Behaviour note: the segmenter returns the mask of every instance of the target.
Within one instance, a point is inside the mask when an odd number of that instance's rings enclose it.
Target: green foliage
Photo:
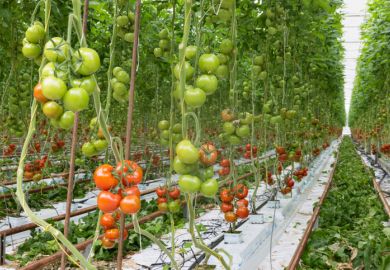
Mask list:
[[[388,219],[372,183],[373,173],[369,172],[357,154],[350,138],[345,138],[341,145],[339,158],[333,180],[331,189],[321,208],[319,219],[319,226],[312,234],[309,239],[308,244],[302,257],[300,269],[337,269],[343,264],[351,263],[351,268],[378,269],[382,266],[382,259],[388,261],[390,256],[386,255],[390,249],[390,237],[388,230],[384,228],[382,223]]]

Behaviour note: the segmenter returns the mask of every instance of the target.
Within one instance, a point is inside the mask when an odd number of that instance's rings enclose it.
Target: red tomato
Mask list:
[[[234,188],[235,197],[239,199],[245,199],[243,198],[247,197],[249,189],[248,191],[248,189],[244,184],[238,183],[240,184],[237,184]]]
[[[178,199],[179,197],[180,199],[180,193],[181,195],[180,189],[176,187],[173,187],[169,192],[168,194],[170,195],[168,196],[174,200]]]
[[[251,151],[251,144],[247,144],[245,148],[246,148],[246,151]]]
[[[230,167],[230,161],[227,159],[222,159],[220,163],[220,166],[225,167]]]
[[[222,203],[220,207],[222,212],[224,213],[228,212],[233,211],[234,207],[233,204],[229,203]]]
[[[240,206],[236,211],[236,215],[240,218],[243,219],[247,218],[249,214],[249,210],[248,208],[244,206]]]
[[[114,211],[119,207],[121,199],[121,196],[117,194],[114,194],[108,191],[101,191],[98,196],[97,201],[98,208],[102,211],[106,213],[109,213]]]
[[[127,196],[132,195],[134,195],[140,197],[141,195],[141,193],[138,187],[136,186],[133,186],[125,188],[125,193]]]
[[[156,189],[156,193],[158,197],[164,197],[166,195],[167,191],[166,187],[159,187]]]
[[[106,214],[103,214],[100,220],[100,225],[105,229],[110,229],[114,227],[115,227],[116,221],[112,214],[108,213],[104,213]]]
[[[143,175],[143,171],[141,167],[136,163],[132,161],[128,160],[125,160],[124,163],[121,162],[117,164],[116,170],[117,174],[122,177],[122,183],[126,186],[139,184],[142,180]]]
[[[165,197],[160,197],[158,198],[157,199],[157,204],[166,203],[168,202],[168,199]]]
[[[113,168],[111,165],[107,164],[103,164],[96,169],[93,175],[93,178],[97,188],[101,189],[106,191],[116,187],[118,183],[118,180],[112,175]]]
[[[220,194],[220,198],[222,202],[229,203],[234,199],[234,196],[232,192],[230,191],[232,190],[227,189],[223,189]]]
[[[139,197],[134,195],[130,195],[125,197],[120,201],[120,208],[123,213],[128,214],[134,214],[138,212],[140,210],[141,206],[141,201]]]
[[[236,202],[237,206],[238,207],[243,206],[248,207],[249,203],[247,199],[241,199]]]

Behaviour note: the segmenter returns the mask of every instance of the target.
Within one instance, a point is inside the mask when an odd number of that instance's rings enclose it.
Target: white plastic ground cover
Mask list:
[[[275,218],[274,236],[277,231],[284,226],[285,228],[290,222],[289,213],[294,211],[297,207],[298,203],[302,201],[300,192],[306,194],[306,189],[311,188],[311,182],[321,182],[324,180],[318,175],[327,165],[329,166],[335,160],[332,156],[333,151],[338,147],[340,141],[336,141],[316,159],[312,163],[308,176],[295,186],[292,192],[293,196],[288,197],[278,194],[277,200],[280,199],[281,209],[271,208],[271,201],[261,209],[260,213],[264,214],[265,220],[265,224],[250,224],[250,222],[245,222],[238,230],[243,231],[243,238],[244,242],[240,244],[224,244],[222,241],[216,248],[221,248],[233,255],[233,264],[232,269],[255,269],[261,261],[252,258],[261,258],[261,254],[257,254],[259,250],[268,248],[265,244],[271,235],[273,221]],[[169,259],[163,254],[157,246],[153,245],[133,255],[127,256],[124,261],[124,269],[162,269],[163,264],[169,263]],[[193,264],[198,261],[201,254],[200,250],[193,246],[190,235],[186,227],[176,231],[175,236],[176,256],[175,258],[181,269],[190,269]],[[220,238],[224,231],[228,231],[228,226],[224,219],[223,215],[219,209],[213,209],[195,220],[195,224],[202,224],[206,230],[201,232],[202,238],[207,245],[213,243]],[[257,198],[256,203],[258,205],[265,203],[271,195],[271,192],[263,182],[258,193],[264,195]],[[167,247],[171,250],[170,233],[161,238]],[[214,258],[210,258],[209,263],[217,265],[217,269],[223,269]],[[319,190],[313,189],[313,194],[320,194]],[[310,206],[306,205],[304,209],[313,208],[312,203]],[[250,196],[254,191],[250,190]],[[313,179],[317,179],[317,181],[310,181]],[[133,266],[138,264],[138,268]],[[286,168],[287,171],[292,168]]]
[[[15,252],[17,247],[18,246],[31,236],[30,231],[27,231],[6,237],[6,254],[11,254]],[[72,211],[89,207],[96,204],[97,196],[100,190],[94,190],[89,192],[82,198],[74,199],[72,205]],[[0,221],[0,231],[23,225],[30,222],[23,211],[20,217],[7,217],[1,220]],[[51,218],[65,213],[66,202],[61,202],[53,205],[53,208],[45,209],[35,212],[36,215],[43,219]],[[140,184],[139,187],[140,191],[151,189],[163,185],[166,180],[165,176],[154,180],[153,182],[145,184]],[[258,157],[259,160],[269,158],[275,155],[274,149],[266,152]],[[235,161],[235,164],[240,165],[250,163],[247,159],[241,158]],[[76,223],[87,214],[83,214],[83,215],[75,216],[70,219]],[[152,193],[142,197],[143,199],[148,200],[154,199],[156,194]],[[176,181],[178,180],[178,175],[173,175],[171,180]],[[214,166],[214,171],[217,171],[221,168],[218,164]],[[44,179],[50,181],[61,181],[58,179],[54,179]]]

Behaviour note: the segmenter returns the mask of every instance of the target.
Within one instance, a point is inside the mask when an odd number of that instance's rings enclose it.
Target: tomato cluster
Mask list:
[[[221,205],[220,208],[223,213],[224,213],[224,217],[227,222],[232,223],[236,222],[238,218],[243,219],[247,218],[249,214],[248,204],[250,204],[246,198],[248,194],[248,189],[246,185],[239,183],[231,189],[226,188],[221,191],[220,194]]]
[[[128,10],[127,14],[124,13],[120,15],[116,18],[116,23],[118,27],[118,36],[124,40],[130,43],[134,43],[134,28],[135,16],[133,12],[129,11]]]
[[[307,176],[308,172],[308,168],[306,167],[295,171],[293,174],[296,178],[299,183],[303,178],[303,177]]]
[[[231,165],[229,160],[225,158],[220,161],[220,166],[223,168],[219,169],[218,174],[221,176],[226,176],[230,174],[230,167]]]
[[[302,156],[302,150],[297,146],[299,145],[293,144],[295,145],[290,145],[287,150],[285,147],[281,146],[277,146],[275,149],[278,159],[279,162],[284,163],[288,161],[292,161],[299,162]]]
[[[94,171],[93,178],[97,188],[101,190],[98,196],[97,203],[99,209],[105,213],[111,213],[115,211],[119,208],[122,213],[127,214],[135,214],[140,210],[141,204],[140,196],[141,194],[137,185],[142,181],[143,171],[141,167],[133,161],[127,160],[119,162],[115,168],[108,164],[101,165]],[[114,191],[117,187],[120,180],[123,188],[119,188],[115,194]]]
[[[160,39],[159,43],[159,47],[154,48],[154,53],[155,57],[160,58],[162,57],[167,58],[169,57],[169,51],[171,47],[171,43],[170,36],[169,32],[167,28],[165,28],[161,30],[158,35]]]
[[[57,152],[61,150],[65,147],[65,142],[61,139],[60,139],[57,137],[55,137],[51,144],[51,149],[53,152]]]
[[[89,126],[90,130],[98,130],[96,134],[92,135],[92,138],[88,141],[84,143],[81,150],[82,150],[82,154],[87,157],[91,157],[96,156],[104,152],[108,147],[108,143],[104,136],[104,135],[100,127],[98,129],[98,122],[96,117],[92,119],[91,120]]]
[[[158,128],[160,132],[160,144],[164,146],[169,146],[169,142],[170,132],[172,132],[172,141],[175,143],[179,143],[182,139],[182,134],[181,136],[182,129],[182,125],[179,123],[174,124],[171,128],[168,120],[161,120],[158,124]]]
[[[14,154],[16,149],[16,145],[14,144],[9,144],[8,146],[3,149],[3,156],[10,156]]]
[[[43,159],[38,159],[36,160],[32,163],[26,163],[24,167],[24,179],[38,181],[42,179],[42,170],[46,165],[48,161],[48,156],[45,156],[41,158]]]
[[[128,85],[130,81],[130,77],[129,75],[123,68],[119,67],[115,67],[113,70],[114,79],[113,77],[110,82],[111,86],[113,89],[113,98],[117,101],[121,103],[126,103],[128,99],[129,93],[128,89]]]
[[[387,155],[389,155],[390,153],[390,144],[383,144],[380,149],[381,152]]]
[[[74,113],[84,110],[88,107],[89,99],[89,95],[93,93],[97,86],[95,78],[92,76],[100,67],[100,58],[96,51],[90,48],[82,47],[73,51],[69,44],[61,37],[53,37],[44,45],[43,56],[48,62],[42,69],[41,80],[34,88],[34,98],[42,104],[43,113],[50,119],[53,126],[64,129],[68,129],[72,128],[74,119]],[[38,44],[33,44],[30,42],[41,42],[45,36],[45,32],[41,23],[35,23],[27,29],[23,53],[30,58],[38,59],[41,53],[41,50]],[[38,47],[33,54],[28,48],[33,46]],[[70,70],[68,63],[72,65]],[[69,85],[72,88],[68,89]]]
[[[180,197],[181,193],[179,188],[178,187],[174,187],[168,190],[167,187],[160,187],[156,189],[156,193],[158,197],[157,201],[158,209],[163,212],[177,213],[180,211],[181,207],[181,202]]]
[[[119,212],[115,212],[111,213],[104,213],[101,217],[99,221],[100,224],[104,231],[104,234],[101,240],[102,246],[107,249],[109,249],[113,248],[120,237],[120,231],[118,228],[118,223],[120,216]],[[123,231],[123,239],[126,239],[128,236],[128,232],[125,228]]]
[[[252,146],[251,144],[247,144],[245,148],[246,152],[244,154],[244,158],[247,159],[251,159],[251,157],[256,158],[257,156],[257,146]]]
[[[23,43],[22,52],[25,57],[31,59],[35,59],[36,63],[40,64],[41,58],[42,48],[41,44],[45,37],[45,31],[44,27],[42,23],[38,21],[36,21],[26,30],[25,34],[25,38],[23,39]]]
[[[220,134],[219,137],[223,143],[226,142],[232,145],[238,145],[242,144],[242,140],[248,138],[251,134],[251,130],[250,125],[254,119],[252,114],[246,112],[239,115],[237,120],[235,114],[230,109],[226,109],[221,112],[222,121],[224,121],[223,128],[223,133]]]

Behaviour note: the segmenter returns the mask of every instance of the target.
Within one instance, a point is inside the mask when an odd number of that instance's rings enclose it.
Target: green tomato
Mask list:
[[[168,130],[169,128],[169,121],[165,120],[161,120],[158,124],[158,128],[161,130]]]
[[[230,10],[222,9],[222,7],[219,11],[219,13],[217,15],[218,20],[224,23],[228,22],[230,21],[232,16],[232,12]]]
[[[162,29],[159,33],[159,35],[158,33],[160,39],[168,39],[169,35],[169,32],[167,28]]]
[[[134,23],[135,19],[135,14],[133,12],[129,11],[128,12],[128,17],[131,23]]]
[[[117,74],[115,76],[119,82],[126,84],[130,82],[130,78],[128,73],[122,70],[122,71],[117,72]]]
[[[98,139],[100,140],[96,140],[92,141],[92,145],[93,145],[97,152],[99,152],[99,153],[107,149],[108,145],[108,144],[107,140],[103,139]]]
[[[126,16],[121,15],[123,16],[118,16],[116,19],[116,21],[117,25],[122,27],[127,25],[129,22],[129,18]]]
[[[22,52],[25,57],[31,59],[33,59],[37,57],[41,54],[41,48],[38,44],[28,43],[26,44],[24,44],[22,48]]]
[[[73,112],[71,111],[65,111],[61,116],[58,121],[59,121],[59,127],[67,130],[72,128],[74,123],[74,116],[75,116]]]
[[[262,81],[266,80],[266,79],[268,75],[269,74],[265,71],[262,71],[259,76],[260,80],[262,80]]]
[[[278,116],[274,116],[270,118],[270,123],[274,125],[281,124],[283,121],[283,119],[281,115],[276,115]]]
[[[292,120],[290,119],[294,119],[296,116],[297,112],[294,110],[288,110],[286,113],[286,118]]]
[[[98,154],[97,150],[96,150],[91,142],[87,142],[83,144],[82,149],[82,154],[85,156],[90,157],[94,156]]]
[[[124,36],[124,40],[130,43],[133,43],[134,41],[134,33],[129,32],[131,33],[126,33]]]
[[[120,82],[115,82],[113,86],[114,94],[115,92],[120,96],[126,96],[128,92],[126,87],[125,84],[124,84]]]
[[[160,138],[160,144],[163,146],[169,146],[169,141],[163,138]]]
[[[42,72],[42,78],[53,76],[58,78],[66,82],[68,81],[68,73],[65,69],[65,67],[59,67],[61,66],[56,67],[56,66],[53,62],[49,62],[43,67]]]
[[[48,76],[50,77],[45,77],[42,81],[42,93],[47,99],[54,100],[58,100],[62,98],[65,94],[67,92],[67,88],[65,82],[62,80],[53,76]]]
[[[232,52],[234,45],[233,47],[233,42],[229,39],[226,39],[222,40],[222,41],[220,45],[220,49],[221,53],[225,54],[226,55],[230,54]]]
[[[229,57],[227,55],[223,54],[218,54],[217,56],[221,65],[223,65],[227,63],[229,59]]]
[[[181,141],[182,140],[182,136],[181,133],[173,133],[172,135],[172,139],[174,143],[177,143]]]
[[[264,60],[265,56],[263,55],[259,55],[261,56],[256,56],[254,59],[254,64],[258,66],[262,66],[264,64]]]
[[[242,142],[240,138],[241,137],[239,137],[235,135],[232,135],[228,136],[228,142],[232,145],[240,145]]]
[[[243,118],[241,120],[240,118],[240,122],[241,124],[245,124],[247,125],[251,124],[253,119],[253,115],[250,113],[247,112],[243,114]]]
[[[169,130],[162,130],[160,134],[161,138],[166,139],[164,140],[169,140],[169,136],[170,134]]]
[[[202,179],[208,179],[213,177],[214,175],[214,170],[213,166],[210,166],[201,170],[200,171],[200,175]]]
[[[192,45],[188,46],[187,45],[185,52],[185,57],[188,61],[189,60],[193,59],[196,55],[197,51],[197,47]]]
[[[213,178],[211,178],[202,183],[201,186],[200,190],[201,194],[205,196],[206,197],[214,197],[218,191],[219,187],[217,180]]]
[[[220,64],[219,59],[216,55],[212,54],[204,54],[200,56],[199,61],[199,67],[202,72],[209,73],[214,73]]]
[[[186,80],[187,80],[191,79],[193,75],[195,70],[194,69],[189,62],[185,62],[184,68],[185,70]],[[180,78],[180,65],[181,64],[177,63],[174,68],[174,74],[177,80],[181,79]]]
[[[236,0],[222,0],[221,3],[221,7],[225,9],[230,9],[234,7],[234,1]]]
[[[43,26],[38,24],[35,24],[35,23],[27,29],[25,35],[28,42],[34,43],[38,43],[43,39],[45,35],[45,31]]]
[[[236,129],[236,135],[240,137],[241,138],[246,138],[250,136],[250,129],[249,125],[244,125],[240,126],[240,127]]]
[[[114,67],[113,70],[113,75],[116,77],[120,71],[124,71],[123,68],[122,68],[118,66],[116,67]]]
[[[96,72],[100,67],[100,60],[99,56],[96,51],[90,48],[82,47],[73,54],[72,61],[74,68],[77,73],[81,75],[86,76],[90,75]]]
[[[86,76],[88,77],[83,77],[78,79],[74,79],[71,83],[72,87],[82,88],[87,91],[88,94],[90,95],[94,92],[97,87],[97,84],[95,79],[91,76]]]
[[[206,74],[199,76],[196,80],[196,86],[201,89],[207,94],[205,95],[209,95],[214,94],[218,87],[218,80],[216,76],[214,75],[207,75]]]
[[[58,128],[60,128],[60,125],[59,120],[55,119],[51,118],[53,119],[50,119],[50,123],[53,127]]]
[[[229,135],[234,134],[235,130],[235,127],[233,123],[231,122],[225,122],[223,125],[223,131],[227,134]]]
[[[179,177],[178,184],[179,186],[181,191],[185,193],[194,193],[199,191],[201,186],[201,181],[198,177],[190,175],[182,175]]]
[[[168,206],[169,212],[173,213],[177,213],[180,212],[181,208],[179,201],[175,200],[176,201],[172,201],[168,203]]]
[[[114,99],[120,103],[126,103],[128,99],[128,94],[124,93],[126,94],[123,94],[123,95],[118,92],[115,92],[114,90],[113,97]]]
[[[176,151],[177,155],[180,160],[181,161],[186,164],[194,164],[198,162],[199,156],[199,152],[198,150],[189,140],[185,139],[178,143],[176,147]]]
[[[155,57],[159,58],[163,56],[163,50],[160,48],[154,48],[154,53]]]
[[[159,48],[163,50],[168,50],[170,48],[170,44],[169,40],[165,39],[161,39],[159,42]]]
[[[97,117],[95,117],[91,119],[89,124],[89,128],[91,129],[95,129],[98,125],[98,121]]]
[[[64,41],[61,37],[54,37],[47,42],[44,47],[44,55],[49,61],[54,62],[62,62],[67,59],[69,54],[70,48],[69,44]]]
[[[189,106],[193,107],[194,108],[198,108],[202,106],[205,103],[206,99],[206,95],[204,91],[202,89],[198,88],[193,88],[185,91],[184,96],[185,103]]]
[[[73,88],[68,90],[68,91],[64,96],[63,101],[64,103],[64,107],[68,110],[75,112],[78,112],[83,110],[87,108],[88,106],[89,100],[89,96],[87,91],[82,88]]]
[[[180,123],[176,123],[172,128],[172,131],[175,133],[181,134],[182,130],[182,125]]]
[[[225,79],[228,78],[229,72],[227,65],[220,65],[215,72],[216,76],[221,79]]]
[[[54,101],[49,101],[44,104],[43,104],[42,108],[43,112],[48,118],[53,119],[57,119],[61,116],[63,112],[63,108],[59,104]]]

